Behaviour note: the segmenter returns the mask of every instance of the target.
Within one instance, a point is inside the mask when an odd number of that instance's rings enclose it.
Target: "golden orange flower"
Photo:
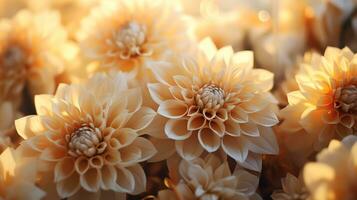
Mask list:
[[[271,127],[279,122],[274,112],[276,108],[276,100],[269,91],[273,84],[273,76],[270,72],[260,69],[253,69],[253,53],[249,51],[234,53],[232,47],[224,47],[218,51],[210,39],[204,39],[199,46],[198,56],[191,58],[179,58],[170,62],[162,62],[160,69],[154,66],[150,67],[154,73],[158,83],[148,84],[149,91],[153,100],[158,104],[158,112],[161,116],[155,119],[149,132],[154,138],[163,139],[175,144],[176,152],[187,160],[191,160],[201,155],[202,151],[214,152],[221,148],[230,156],[244,166],[259,171],[261,162],[260,154],[276,154],[278,150],[275,137]],[[162,156],[166,156],[173,148],[168,145]],[[165,149],[162,145],[160,148]]]
[[[217,199],[226,200],[233,200],[238,199],[247,200],[260,199],[260,198],[256,191],[259,181],[258,177],[247,172],[241,169],[235,169],[233,173],[230,170],[227,162],[213,154],[209,154],[204,159],[198,158],[192,161],[182,160],[179,164],[179,180],[166,180],[169,184],[170,189],[166,190],[160,191],[156,200],[163,200],[171,199],[180,200],[213,200]]]
[[[317,161],[315,162],[307,163],[304,168],[303,173],[305,183],[311,194],[311,200],[348,200],[357,199],[357,189],[356,191],[357,183],[357,136],[347,136],[342,141],[332,140],[327,148],[322,150],[317,156]]]
[[[11,19],[2,19],[0,22],[0,99],[4,101],[10,101],[14,104],[16,109],[23,98],[24,92],[33,95],[43,93],[53,93],[55,88],[55,77],[61,73],[71,58],[71,49],[74,45],[68,41],[65,29],[61,25],[59,13],[47,11],[34,14],[26,10],[21,10]]]
[[[155,61],[163,59],[176,50],[180,50],[187,49],[187,24],[182,13],[178,12],[169,1],[157,0],[118,0],[116,1],[105,1],[100,5],[94,8],[89,16],[83,20],[81,29],[79,30],[78,37],[81,46],[86,57],[91,61],[95,61],[100,62],[100,67],[94,70],[106,71],[112,69],[117,69],[128,72],[136,72],[147,64],[147,61]]]
[[[0,154],[0,200],[38,200],[42,199],[46,194],[34,184],[36,177],[36,167],[37,167],[35,159],[28,159],[19,157],[18,152],[8,147],[5,151]]]
[[[303,70],[296,75],[296,80],[299,86],[299,90],[289,93],[288,96],[289,105],[281,111],[281,115],[285,118],[282,125],[284,131],[289,132],[306,131],[310,136],[313,141],[315,149],[320,149],[328,144],[331,139],[345,136],[351,134],[356,134],[357,125],[355,121],[357,110],[355,103],[357,99],[357,81],[356,77],[357,73],[357,57],[348,48],[340,49],[330,47],[327,48],[323,57],[318,58],[309,65],[303,66]],[[304,142],[309,143],[309,141]]]
[[[274,191],[274,192],[271,196],[273,200],[307,200],[309,196],[309,194],[305,186],[302,175],[298,177],[298,178],[293,175],[289,173],[281,180],[282,186],[282,190]]]
[[[15,121],[17,131],[25,140],[22,144],[23,151],[26,156],[37,157],[41,166],[45,166],[40,171],[40,183],[54,180],[58,195],[62,198],[72,197],[82,199],[87,195],[97,198],[103,198],[116,192],[116,196],[125,197],[126,193],[136,194],[145,190],[146,178],[143,170],[139,163],[148,159],[155,154],[156,150],[150,141],[140,136],[138,132],[148,126],[156,114],[152,109],[142,106],[141,90],[136,87],[128,87],[128,77],[123,74],[106,75],[100,74],[94,76],[84,84],[76,85],[67,85],[63,84],[59,86],[55,95],[39,95],[35,97],[35,103],[37,115],[25,117]]]

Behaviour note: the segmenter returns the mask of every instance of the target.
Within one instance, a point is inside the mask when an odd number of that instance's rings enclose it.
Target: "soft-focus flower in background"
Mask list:
[[[0,18],[10,18],[16,14],[16,12],[26,7],[26,5],[25,0],[10,0],[12,1],[4,0],[0,0]]]
[[[309,196],[309,194],[304,183],[302,175],[301,174],[298,178],[293,175],[289,173],[281,180],[282,186],[282,190],[274,191],[275,192],[271,196],[273,200],[307,200]]]
[[[342,1],[338,0],[307,0],[309,6],[308,11],[311,16],[311,22],[307,28],[311,30],[311,37],[318,42],[316,48],[324,49],[328,46],[334,46],[339,47],[342,45],[348,45],[340,42],[346,42],[341,40],[342,35],[346,20],[348,17],[352,17],[357,21],[357,16],[350,16],[354,11],[356,9],[357,3],[355,0],[346,0]],[[357,28],[355,24],[351,31],[357,34]]]
[[[304,27],[305,15],[304,11],[305,7],[304,1],[284,0],[286,1],[272,1],[270,11],[263,10],[257,11],[257,15],[259,22],[254,23],[248,31],[248,37],[255,55],[258,65],[274,73],[276,81],[280,81],[283,77],[284,73],[284,68],[287,66],[292,66],[294,63],[297,55],[301,55],[305,48],[305,29]]]
[[[154,110],[142,106],[141,89],[128,85],[128,77],[123,74],[105,75],[99,73],[83,84],[77,85],[70,85],[60,84],[55,95],[39,95],[35,97],[35,103],[37,115],[24,117],[15,122],[18,133],[25,139],[21,147],[23,154],[28,157],[37,157],[41,166],[39,184],[43,186],[46,191],[51,191],[50,185],[53,180],[57,190],[50,193],[47,199],[53,199],[56,192],[60,198],[75,198],[82,199],[87,196],[104,199],[114,195],[125,199],[125,193],[137,194],[145,191],[146,179],[144,172],[139,163],[148,159],[155,154],[156,150],[150,141],[140,136],[137,132],[143,129],[151,122],[155,115]]]
[[[39,1],[27,0],[21,0],[25,2],[29,9],[36,12],[46,10],[56,10],[60,12],[61,16],[61,20],[64,25],[68,31],[70,39],[75,39],[75,34],[78,29],[80,25],[80,22],[82,18],[89,14],[90,10],[95,6],[99,4],[100,0],[43,0]]]
[[[348,48],[340,49],[330,47],[326,49],[324,56],[316,59],[309,64],[305,65],[301,71],[295,76],[299,86],[299,90],[289,93],[288,96],[289,105],[281,111],[281,115],[285,118],[281,127],[287,132],[296,132],[302,130],[306,131],[310,135],[316,151],[327,145],[330,140],[334,138],[340,138],[350,134],[355,134],[357,126],[355,122],[357,108],[355,104],[357,97],[357,57]],[[305,146],[308,147],[309,141],[304,140]],[[314,148],[310,147],[311,151]]]
[[[233,173],[230,171],[228,162],[213,154],[205,156],[205,159],[200,158],[190,161],[182,160],[177,169],[171,169],[174,170],[178,170],[179,175],[178,180],[172,179],[166,180],[170,189],[161,191],[156,199],[161,200],[174,199],[181,200],[203,200],[214,199],[231,200],[240,199],[245,200],[252,199],[260,199],[260,198],[256,191],[259,181],[258,177],[247,172],[241,169],[236,168]]]
[[[357,183],[357,136],[347,136],[342,141],[332,140],[327,148],[321,151],[317,156],[317,161],[315,162],[307,163],[304,169],[303,174],[306,185],[311,194],[311,199],[316,200],[324,199],[325,200],[351,200],[357,198],[357,189],[356,191]]]
[[[26,10],[21,10],[11,19],[2,19],[0,22],[0,97],[1,101],[10,101],[15,107],[16,111],[23,101],[25,94],[30,95],[31,99],[35,94],[46,93],[53,93],[56,86],[56,77],[62,73],[72,57],[71,52],[73,44],[68,41],[66,31],[61,25],[60,21],[60,17],[57,12],[45,11],[40,13],[34,14]],[[30,104],[31,100],[25,103]]]
[[[198,40],[202,40],[206,37],[210,37],[218,48],[220,48],[228,45],[232,46],[235,51],[241,50],[243,49],[246,27],[243,27],[242,19],[247,20],[239,8],[239,3],[234,1],[228,0],[198,0],[193,2],[186,0],[177,0],[178,7],[191,17],[193,24],[192,30],[194,35]]]
[[[199,49],[196,57],[178,58],[170,62],[163,62],[160,68],[153,66],[152,69],[158,82],[147,85],[152,98],[159,106],[157,111],[161,116],[154,120],[152,126],[156,126],[148,131],[154,137],[167,140],[173,144],[167,146],[165,152],[172,152],[174,142],[177,153],[186,160],[191,160],[199,156],[205,151],[214,152],[221,148],[231,157],[245,167],[259,171],[261,166],[261,154],[278,154],[278,148],[275,137],[271,127],[278,123],[275,111],[277,102],[270,92],[273,82],[273,76],[270,72],[260,69],[253,69],[253,53],[249,51],[234,53],[232,47],[225,47],[218,50],[210,39],[205,39],[199,45]]]
[[[1,153],[0,154],[0,200],[22,200],[26,199],[31,200],[40,200],[45,196],[45,192],[38,188],[34,183],[36,179],[36,170],[37,164],[35,159],[21,158],[17,152],[11,148],[8,148]]]
[[[146,72],[146,66],[148,61],[156,61],[166,59],[168,55],[172,54],[177,51],[181,51],[190,49],[187,45],[191,39],[188,38],[187,22],[184,18],[183,13],[179,12],[169,1],[157,0],[153,1],[147,0],[139,0],[135,1],[127,0],[119,1],[103,1],[99,6],[94,8],[89,16],[83,19],[81,28],[78,33],[78,38],[84,54],[89,61],[96,61],[100,63],[94,67],[89,71],[101,71],[118,70],[142,74],[141,80],[148,78],[142,73]]]

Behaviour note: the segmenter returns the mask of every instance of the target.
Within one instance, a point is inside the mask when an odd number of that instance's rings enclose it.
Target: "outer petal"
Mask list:
[[[261,136],[259,137],[247,137],[246,140],[247,141],[249,150],[256,153],[265,154],[278,154],[279,150],[279,146],[278,146],[275,135],[272,129],[270,128],[263,127],[259,127],[260,133],[261,131]]]
[[[150,108],[146,107],[143,107],[141,108],[131,116],[130,120],[127,122],[126,127],[132,128],[133,129],[137,131],[143,130],[145,128],[152,122],[156,114],[156,112]]]
[[[202,154],[203,150],[202,146],[199,143],[198,139],[197,134],[192,134],[188,139],[181,141],[176,141],[175,144],[177,152],[180,156],[186,160],[192,160],[195,158],[196,158]]]
[[[213,152],[217,150],[220,146],[220,144],[221,140],[219,136],[214,133],[211,129],[205,128],[203,129],[201,129],[198,133],[198,139],[200,143],[205,150],[209,152]]]
[[[225,152],[231,157],[236,160],[240,162],[245,162],[243,161],[247,158],[248,152],[248,147],[246,143],[243,138],[239,137],[234,137],[227,135],[223,137],[222,143],[222,147]]]
[[[79,175],[76,173],[71,173],[73,174],[69,177],[61,181],[56,185],[58,194],[62,198],[66,198],[71,196],[75,194],[80,188],[80,182]]]
[[[164,116],[171,119],[177,119],[182,117],[185,116],[188,110],[188,106],[183,102],[175,100],[167,100],[160,104],[160,105],[157,112],[163,116]]]
[[[188,131],[187,128],[187,120],[185,119],[171,119],[167,121],[165,125],[165,133],[169,139],[170,138],[176,140],[184,140],[190,137],[192,133],[192,131]]]

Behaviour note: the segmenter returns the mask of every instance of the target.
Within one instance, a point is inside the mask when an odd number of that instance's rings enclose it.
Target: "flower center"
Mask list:
[[[213,84],[207,84],[200,88],[196,96],[196,102],[199,107],[204,108],[213,109],[217,109],[224,105],[225,94],[224,90],[217,86]]]
[[[145,44],[147,33],[147,29],[146,27],[135,22],[129,22],[128,24],[122,27],[120,31],[119,31],[114,34],[115,42],[115,43],[120,50],[120,55],[119,53],[120,58],[125,60],[137,56],[147,56],[151,55],[151,52],[146,50],[143,47],[144,42]]]
[[[335,100],[336,98],[335,104],[335,108],[345,113],[357,113],[357,87],[354,85],[349,85],[349,86],[342,88],[338,88],[335,93]]]
[[[75,157],[82,156],[92,157],[92,156],[103,153],[105,150],[107,145],[103,140],[103,138],[99,129],[94,127],[95,126],[91,125],[84,124],[79,128],[75,131],[69,135],[65,136],[68,143],[69,148],[68,152],[70,155]]]

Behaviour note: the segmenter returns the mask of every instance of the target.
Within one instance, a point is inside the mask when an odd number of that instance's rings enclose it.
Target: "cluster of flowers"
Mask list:
[[[277,22],[271,19],[269,12],[237,8],[234,1],[225,0],[219,3],[211,0],[204,0],[194,3],[188,0],[106,0],[44,1],[14,0],[0,3],[0,200],[72,199],[221,200],[258,200],[270,197],[276,200],[336,200],[357,198],[357,135],[357,90],[357,55],[348,48],[324,47],[328,45],[337,46],[336,41],[345,35],[341,27],[351,18],[357,18],[357,3],[348,0],[344,3],[329,1],[319,4],[324,12],[313,12],[313,7],[304,1],[291,5],[285,2],[280,10],[289,16]],[[356,48],[354,37],[343,42],[352,49]],[[317,51],[308,51],[301,60],[295,57],[314,46]],[[280,24],[281,30],[273,35],[276,23]],[[247,42],[254,51],[241,51],[246,48]],[[286,44],[288,40],[300,45]],[[302,29],[309,34],[300,34]],[[254,67],[254,59],[259,65]]]

